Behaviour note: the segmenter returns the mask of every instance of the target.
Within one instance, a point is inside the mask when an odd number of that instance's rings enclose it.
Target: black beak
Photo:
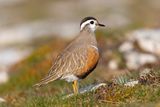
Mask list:
[[[98,23],[98,26],[105,27],[105,25],[103,24]]]

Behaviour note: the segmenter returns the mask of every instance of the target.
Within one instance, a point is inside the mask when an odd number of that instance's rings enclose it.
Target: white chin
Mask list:
[[[92,31],[94,32],[96,30],[96,26],[92,25],[89,26]]]
[[[94,27],[90,26],[91,31],[95,32],[94,31],[97,29]]]

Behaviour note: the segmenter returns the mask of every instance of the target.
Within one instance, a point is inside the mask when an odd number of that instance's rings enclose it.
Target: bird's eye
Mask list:
[[[94,21],[90,21],[90,24],[94,24]]]

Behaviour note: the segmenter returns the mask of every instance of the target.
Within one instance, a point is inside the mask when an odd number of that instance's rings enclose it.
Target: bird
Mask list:
[[[84,18],[83,18],[80,24],[80,31],[79,33],[68,45],[56,58],[49,71],[47,75],[38,83],[33,86],[39,87],[47,84],[56,80],[64,80],[70,83],[71,81],[73,88],[73,93],[75,94],[79,94],[78,81],[83,79],[89,75],[96,67],[98,63],[100,57],[95,34],[95,30],[100,26],[101,27],[105,27],[105,25],[104,24],[100,24],[98,20],[95,18],[91,16],[89,16]]]

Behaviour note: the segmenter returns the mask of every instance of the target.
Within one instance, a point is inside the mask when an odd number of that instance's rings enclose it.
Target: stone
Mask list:
[[[138,46],[143,50],[147,52],[153,53],[154,54],[160,56],[160,29],[139,29],[141,30],[137,30],[130,33],[127,35],[130,35],[132,40],[137,42]]]
[[[118,69],[118,64],[116,60],[113,59],[109,61],[108,65],[109,69],[114,70]]]
[[[6,102],[6,100],[0,97],[0,103],[5,102]]]
[[[160,29],[140,29],[138,30],[137,30],[127,33],[127,39],[120,45],[119,50],[123,55],[123,56],[126,61],[126,66],[130,69],[136,69],[146,64],[152,64],[158,62],[160,57]],[[134,44],[136,43],[137,45]],[[138,46],[138,50],[137,48]]]
[[[124,55],[126,62],[127,67],[130,69],[137,69],[142,66],[146,64],[156,63],[157,61],[157,60],[156,56],[155,56],[151,54],[144,53],[140,53],[135,51],[130,51],[132,52],[129,52]]]
[[[121,52],[125,52],[130,51],[134,49],[133,43],[130,41],[125,41],[121,46],[120,44],[119,51]]]
[[[101,83],[97,84],[92,84],[86,87],[79,89],[79,94],[83,94],[88,92],[92,92],[103,86],[106,86],[108,84],[104,83]],[[63,97],[63,99],[64,99],[74,96],[74,93],[70,93],[72,94],[69,94]]]
[[[124,84],[124,86],[133,87],[139,83],[139,81],[137,80],[133,81],[131,81]]]
[[[0,67],[0,84],[6,83],[9,79],[9,76],[7,70],[4,68]]]

